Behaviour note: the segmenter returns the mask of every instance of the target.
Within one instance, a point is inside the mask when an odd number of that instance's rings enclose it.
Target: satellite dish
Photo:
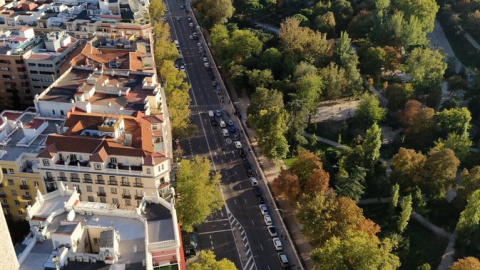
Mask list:
[[[75,212],[72,208],[72,210],[70,210],[67,216],[67,220],[69,221],[73,221],[75,217]]]

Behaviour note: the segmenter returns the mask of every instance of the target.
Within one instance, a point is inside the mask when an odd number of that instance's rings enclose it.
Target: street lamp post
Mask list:
[[[275,210],[280,212],[281,217],[283,218],[284,216],[284,210],[282,209],[276,208]]]

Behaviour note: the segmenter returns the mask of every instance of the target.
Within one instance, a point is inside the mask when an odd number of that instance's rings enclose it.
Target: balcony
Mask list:
[[[44,181],[47,182],[54,182],[55,181],[54,177],[50,177],[46,176],[48,177],[44,177]],[[59,180],[61,181],[63,180],[60,180],[60,177]]]
[[[3,183],[0,183],[0,188],[4,187]]]
[[[122,198],[127,199],[131,199],[131,194],[122,194]]]
[[[47,186],[46,191],[47,189],[47,193],[48,193],[52,192],[56,190],[56,187]]]
[[[110,172],[119,173],[129,174],[133,174],[137,175],[142,173],[142,166],[128,166],[120,164],[110,163],[108,163],[106,167],[106,170]]]
[[[143,183],[133,183],[133,187],[136,187],[143,188]]]
[[[1,193],[0,196],[0,198],[6,198],[6,194],[5,193]]]
[[[80,178],[78,177],[71,177],[71,182],[80,182]]]
[[[98,191],[97,194],[99,196],[105,197],[106,196],[106,192],[104,191]]]
[[[9,208],[9,207],[8,203],[6,203],[2,202],[2,207],[5,208]]]
[[[76,161],[71,161],[67,164],[70,166],[76,166],[85,167],[89,167],[89,162],[87,161],[82,161],[74,160]]]
[[[105,184],[105,181],[103,180],[98,180],[98,179],[94,182],[97,184]]]
[[[25,184],[26,185],[20,185],[20,189],[23,190],[29,190],[29,186]]]
[[[111,185],[117,186],[118,184],[118,182],[116,181],[109,181],[108,184]]]
[[[84,178],[83,183],[91,183],[89,184],[93,183],[93,180],[91,179]]]
[[[130,187],[130,183],[128,182],[121,182],[121,186]]]
[[[26,200],[31,200],[32,198],[32,196],[30,195],[23,195],[22,198]]]
[[[135,197],[136,200],[141,200],[143,198],[143,194],[136,194]]]
[[[68,180],[68,178],[63,176],[58,177],[58,180],[61,181],[67,182]]]

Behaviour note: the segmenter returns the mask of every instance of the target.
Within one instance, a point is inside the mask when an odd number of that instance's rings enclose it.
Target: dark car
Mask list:
[[[213,126],[217,126],[218,124],[217,120],[215,119],[211,119],[211,123]]]
[[[231,133],[235,133],[237,130],[236,126],[235,125],[231,125],[229,128]]]
[[[242,148],[241,147],[238,151],[240,156],[243,158],[246,157],[246,153],[244,149]]]
[[[257,197],[261,197],[262,196],[262,192],[261,188],[257,186],[253,186],[253,191],[254,193]]]
[[[261,204],[265,204],[265,201],[263,197],[262,196],[258,196],[258,203]]]

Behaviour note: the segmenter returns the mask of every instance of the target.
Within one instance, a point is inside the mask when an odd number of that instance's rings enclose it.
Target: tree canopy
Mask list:
[[[177,192],[180,196],[176,206],[179,219],[181,223],[182,229],[188,232],[192,232],[194,227],[202,223],[213,211],[221,209],[224,204],[224,201],[219,187],[221,175],[218,173],[210,178],[210,171],[211,163],[209,159],[203,159],[196,155],[193,161],[187,159],[183,159],[180,164],[180,169],[177,175]]]
[[[193,270],[206,270],[204,269],[213,270],[236,270],[238,269],[233,262],[225,258],[219,261],[216,260],[216,256],[213,251],[210,250],[206,251],[201,251],[200,256],[201,263],[192,263],[188,265],[188,269]]]

